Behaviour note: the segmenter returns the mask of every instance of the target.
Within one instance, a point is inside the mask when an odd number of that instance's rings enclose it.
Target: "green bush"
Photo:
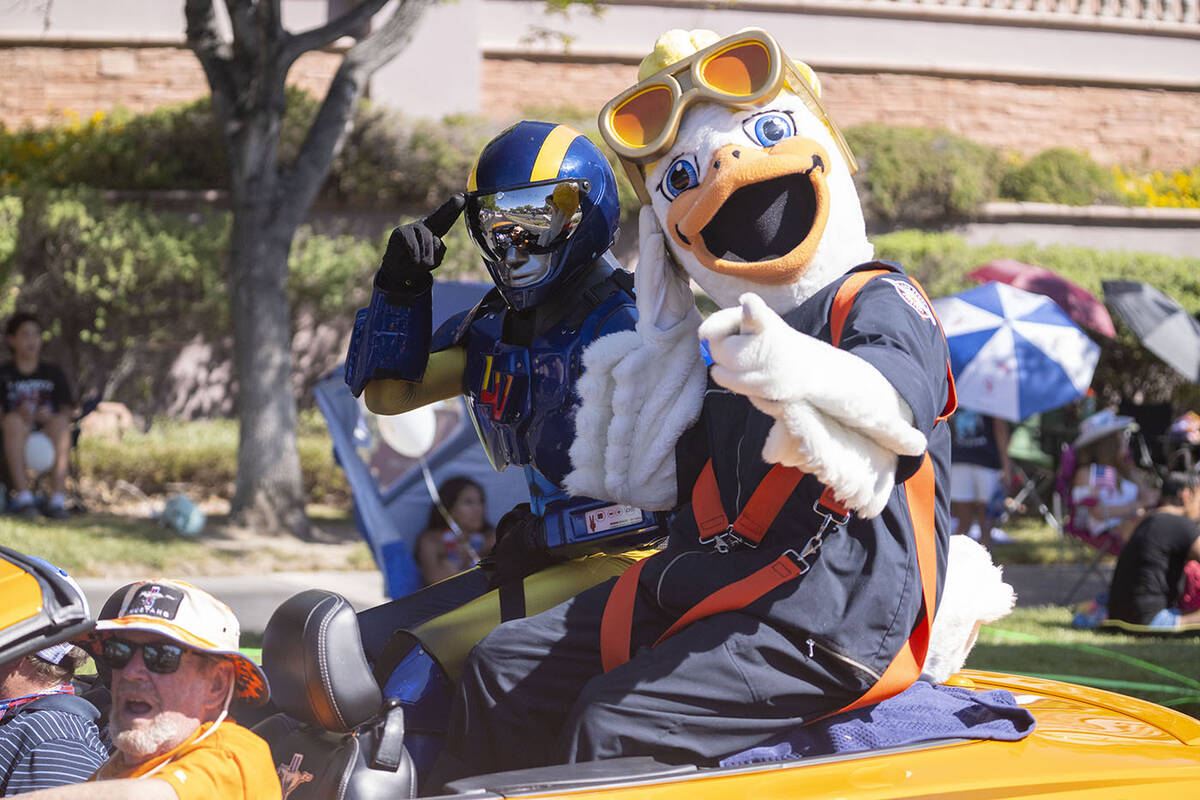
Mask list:
[[[228,189],[228,168],[222,138],[208,97],[181,105],[165,107],[137,116],[119,108],[108,114],[99,112],[85,122],[69,116],[67,124],[36,130],[8,131],[0,127],[0,186],[11,189],[30,185],[56,187],[87,186],[113,190]],[[463,188],[477,153],[493,132],[494,125],[476,117],[456,116],[440,122],[408,119],[365,101],[357,108],[346,145],[336,158],[320,195],[327,200],[360,205],[434,203]],[[280,164],[293,163],[319,107],[319,100],[304,90],[289,87],[279,146]]]
[[[1013,200],[1074,205],[1111,204],[1121,202],[1113,171],[1096,163],[1087,154],[1064,148],[1054,148],[1035,155],[1025,163],[1006,171],[1001,181],[1000,192],[1002,196]]]
[[[326,185],[325,197],[354,205],[404,204],[435,207],[451,195],[465,189],[469,173],[480,150],[495,131],[493,125],[477,117],[458,115],[439,121],[422,120],[408,121],[395,113],[365,103],[359,111],[344,148],[335,161]]]
[[[184,421],[156,418],[146,432],[127,431],[118,442],[102,437],[82,437],[78,446],[81,478],[111,485],[122,479],[149,495],[168,494],[176,484],[201,487],[227,499],[232,498],[236,469],[238,426],[236,421],[223,419]],[[311,502],[342,504],[349,499],[349,490],[343,472],[334,460],[328,431],[317,412],[302,412],[298,427],[298,444],[306,497]]]
[[[47,356],[60,361],[75,379],[78,394],[85,397],[102,390],[107,399],[123,401],[140,414],[161,410],[166,386],[166,370],[185,344],[198,338],[217,345],[227,342],[231,326],[226,265],[228,213],[193,214],[157,213],[133,203],[109,203],[95,190],[36,190],[0,198],[0,319],[19,306],[40,312],[51,338]],[[308,226],[300,227],[290,256],[289,293],[294,323],[352,319],[353,310],[365,304],[383,242],[317,234]],[[464,273],[477,266],[478,258],[462,267]]]
[[[956,219],[968,216],[982,204],[995,198],[1000,171],[1000,156],[992,149],[945,131],[885,126],[881,124],[868,124],[848,129],[845,134],[861,166],[856,180],[869,224],[914,224]]]
[[[107,114],[99,112],[84,122],[70,116],[67,124],[38,130],[0,131],[0,171],[9,187],[34,186],[64,187],[81,185],[120,190],[227,188],[227,167],[219,133],[214,123],[207,98],[180,106],[166,107],[138,116],[119,108]]]
[[[34,191],[20,198],[21,214],[15,225],[16,243],[3,263],[2,313],[18,306],[40,310],[49,334],[79,372],[80,385],[100,386],[123,360],[128,367],[157,351],[176,352],[186,339],[206,325],[217,330],[227,329],[229,314],[223,264],[227,226],[221,218],[208,217],[185,218],[147,213],[134,205],[106,205],[95,191],[85,190]],[[6,226],[0,240],[13,235],[13,219]]]
[[[1102,282],[1106,280],[1148,281],[1182,305],[1191,315],[1200,312],[1200,258],[1178,258],[1157,254],[1093,250],[1070,246],[1003,245],[969,246],[959,236],[943,233],[926,233],[908,230],[874,237],[877,257],[899,262],[924,285],[931,297],[941,297],[977,285],[965,274],[991,260],[1002,257],[1046,267],[1102,298]],[[1143,347],[1130,330],[1114,317],[1119,336],[1113,341],[1093,333],[1102,348],[1093,384],[1104,402],[1113,403],[1142,394],[1146,402],[1173,400],[1179,408],[1200,408],[1200,385],[1192,384]]]
[[[971,215],[982,203],[996,198],[1074,204],[1127,202],[1138,205],[1195,206],[1197,170],[1145,177],[1114,173],[1083,154],[1059,147],[1006,167],[996,150],[943,131],[867,124],[845,131],[862,167],[857,180],[871,227],[945,222]],[[39,130],[8,131],[0,127],[0,188],[90,186],[109,190],[228,189],[227,162],[209,98],[137,115],[118,109],[82,120],[68,114],[66,124]],[[500,125],[472,115],[454,115],[441,120],[412,120],[364,101],[356,111],[346,144],[335,159],[320,196],[326,201],[373,208],[388,205],[430,208],[461,189],[479,151]],[[319,99],[298,88],[289,88],[278,148],[283,165],[293,162],[319,106]],[[553,120],[576,127],[600,145],[593,109],[531,106],[520,111],[523,118]],[[637,200],[616,158],[609,152],[626,216],[637,211]]]
[[[333,236],[316,233],[311,226],[305,225],[298,230],[289,255],[288,285],[290,302],[295,313],[310,313],[316,320],[326,320],[350,315],[369,301],[370,277],[378,265],[385,241],[375,242],[348,235]]]

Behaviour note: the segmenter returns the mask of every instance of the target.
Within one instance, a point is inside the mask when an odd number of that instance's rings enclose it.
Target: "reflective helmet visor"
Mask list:
[[[590,189],[587,180],[557,180],[515,187],[487,193],[477,192],[467,194],[467,225],[473,240],[486,259],[495,262],[502,261],[510,246],[531,254],[553,253],[575,233],[583,216],[580,200]]]

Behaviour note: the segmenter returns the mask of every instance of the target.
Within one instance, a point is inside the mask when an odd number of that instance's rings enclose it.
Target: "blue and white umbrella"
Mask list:
[[[946,335],[961,406],[1017,423],[1035,413],[1059,407],[1083,395],[1089,387],[1101,350],[1049,297],[1020,290],[1006,284],[992,282],[933,302]]]

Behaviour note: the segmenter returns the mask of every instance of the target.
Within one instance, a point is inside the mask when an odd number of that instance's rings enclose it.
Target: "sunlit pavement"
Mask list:
[[[385,602],[382,574],[375,571],[331,571],[327,572],[274,572],[261,575],[203,576],[178,576],[211,593],[229,605],[238,617],[244,632],[261,633],[275,608],[294,594],[310,588],[320,588],[335,591],[342,595],[359,611]],[[110,595],[123,585],[137,579],[149,577],[177,577],[168,576],[130,575],[126,580],[110,578],[84,578],[78,580],[88,598],[93,614],[97,613]]]

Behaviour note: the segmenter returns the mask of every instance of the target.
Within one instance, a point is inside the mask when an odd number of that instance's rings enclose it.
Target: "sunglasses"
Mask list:
[[[177,645],[164,643],[138,643],[116,638],[109,638],[104,640],[95,658],[110,669],[123,669],[131,660],[138,649],[142,649],[142,658],[147,669],[157,674],[170,674],[178,670],[185,648]]]
[[[587,180],[551,180],[486,193],[472,192],[467,195],[466,219],[469,232],[476,245],[490,261],[502,261],[509,247],[513,247],[531,254],[542,254],[554,251],[575,233],[582,218],[581,200],[592,188]]]
[[[600,114],[599,127],[604,141],[624,160],[641,165],[657,159],[674,144],[683,111],[696,101],[712,101],[729,106],[749,108],[775,97],[786,84],[825,125],[853,173],[857,171],[857,165],[849,146],[806,80],[769,34],[759,29],[750,29],[721,40],[667,67],[619,94],[605,105]]]

